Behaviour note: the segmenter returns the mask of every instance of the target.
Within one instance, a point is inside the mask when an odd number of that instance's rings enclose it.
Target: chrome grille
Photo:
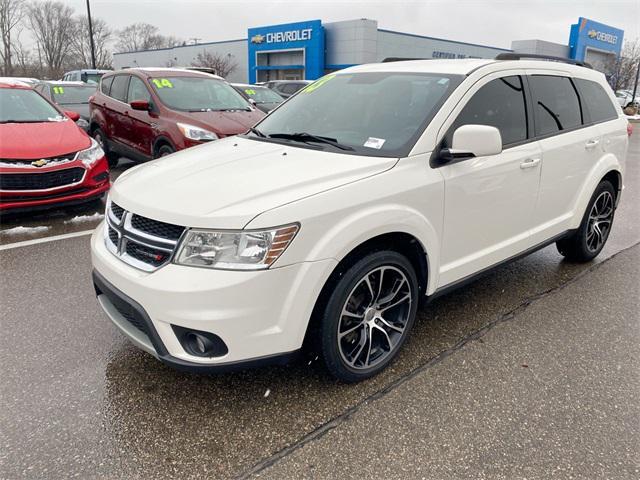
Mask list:
[[[107,206],[105,236],[104,240],[108,250],[125,262],[139,269],[146,271],[153,271],[168,263],[171,259],[185,227],[166,223],[131,213],[109,200]]]

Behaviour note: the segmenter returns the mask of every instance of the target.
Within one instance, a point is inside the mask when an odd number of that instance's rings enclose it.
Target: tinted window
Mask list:
[[[143,100],[150,101],[151,97],[150,94],[143,81],[137,77],[132,76],[130,81],[128,93],[128,101],[129,103],[135,100]]]
[[[109,95],[110,91],[110,88],[114,77],[108,77],[101,80],[101,84],[100,88],[102,93]]]
[[[89,104],[89,97],[95,93],[96,89],[96,85],[90,86],[62,85],[57,85],[52,87],[53,93],[53,99],[56,103],[61,105],[70,104]]]
[[[458,127],[469,124],[475,124],[492,126],[498,128],[501,134],[503,145],[513,144],[527,139],[527,117],[524,93],[522,82],[520,76],[511,76],[494,80],[481,87],[473,96],[463,109],[449,130],[445,138],[445,144],[450,147],[453,134]]]
[[[618,114],[610,98],[601,85],[596,82],[580,79],[573,79],[577,85],[590,116],[591,122],[601,122],[617,118]]]
[[[297,84],[285,84],[280,87],[281,91],[286,94],[292,94],[298,91],[301,87],[301,85]]]
[[[580,100],[574,86],[568,77],[534,75],[530,77],[534,98],[534,106],[536,125],[536,135],[543,135],[553,134],[580,126],[583,122],[581,110]]]
[[[129,77],[128,75],[119,75],[115,76],[110,90],[110,95],[111,97],[121,101],[126,102],[127,88]]]

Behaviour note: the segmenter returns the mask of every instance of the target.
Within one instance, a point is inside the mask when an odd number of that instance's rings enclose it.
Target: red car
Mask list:
[[[99,199],[109,188],[110,184],[108,165],[101,147],[74,123],[80,116],[75,112],[64,112],[48,101],[29,86],[0,82],[0,213],[33,210],[63,204],[75,204]]]
[[[220,77],[205,73],[183,69],[133,68],[106,74],[102,77],[98,91],[90,101],[90,133],[104,149],[112,166],[121,155],[141,162],[156,158],[202,143],[245,132],[265,115],[245,99]]]

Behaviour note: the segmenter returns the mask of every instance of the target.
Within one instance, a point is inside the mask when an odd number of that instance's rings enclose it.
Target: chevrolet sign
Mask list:
[[[618,40],[617,36],[609,33],[605,33],[600,31],[596,31],[595,29],[592,29],[587,32],[588,38],[594,39],[614,45],[616,45]]]
[[[268,43],[266,44],[287,42],[306,41],[311,40],[312,34],[312,28],[295,30],[277,32],[269,32],[263,35],[257,34],[251,37],[250,42],[256,44]]]

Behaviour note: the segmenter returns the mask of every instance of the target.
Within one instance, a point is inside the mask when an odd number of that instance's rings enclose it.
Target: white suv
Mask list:
[[[276,109],[247,134],[199,146],[133,168],[121,175],[111,190],[105,220],[92,237],[94,281],[99,303],[115,325],[138,346],[168,364],[185,369],[209,371],[286,361],[306,344],[318,349],[330,372],[344,381],[358,381],[378,373],[392,361],[410,333],[421,298],[436,296],[499,264],[553,243],[569,261],[586,262],[598,255],[607,239],[623,186],[624,161],[628,142],[627,123],[601,73],[575,65],[537,60],[470,60],[408,61],[357,66],[322,77]]]

